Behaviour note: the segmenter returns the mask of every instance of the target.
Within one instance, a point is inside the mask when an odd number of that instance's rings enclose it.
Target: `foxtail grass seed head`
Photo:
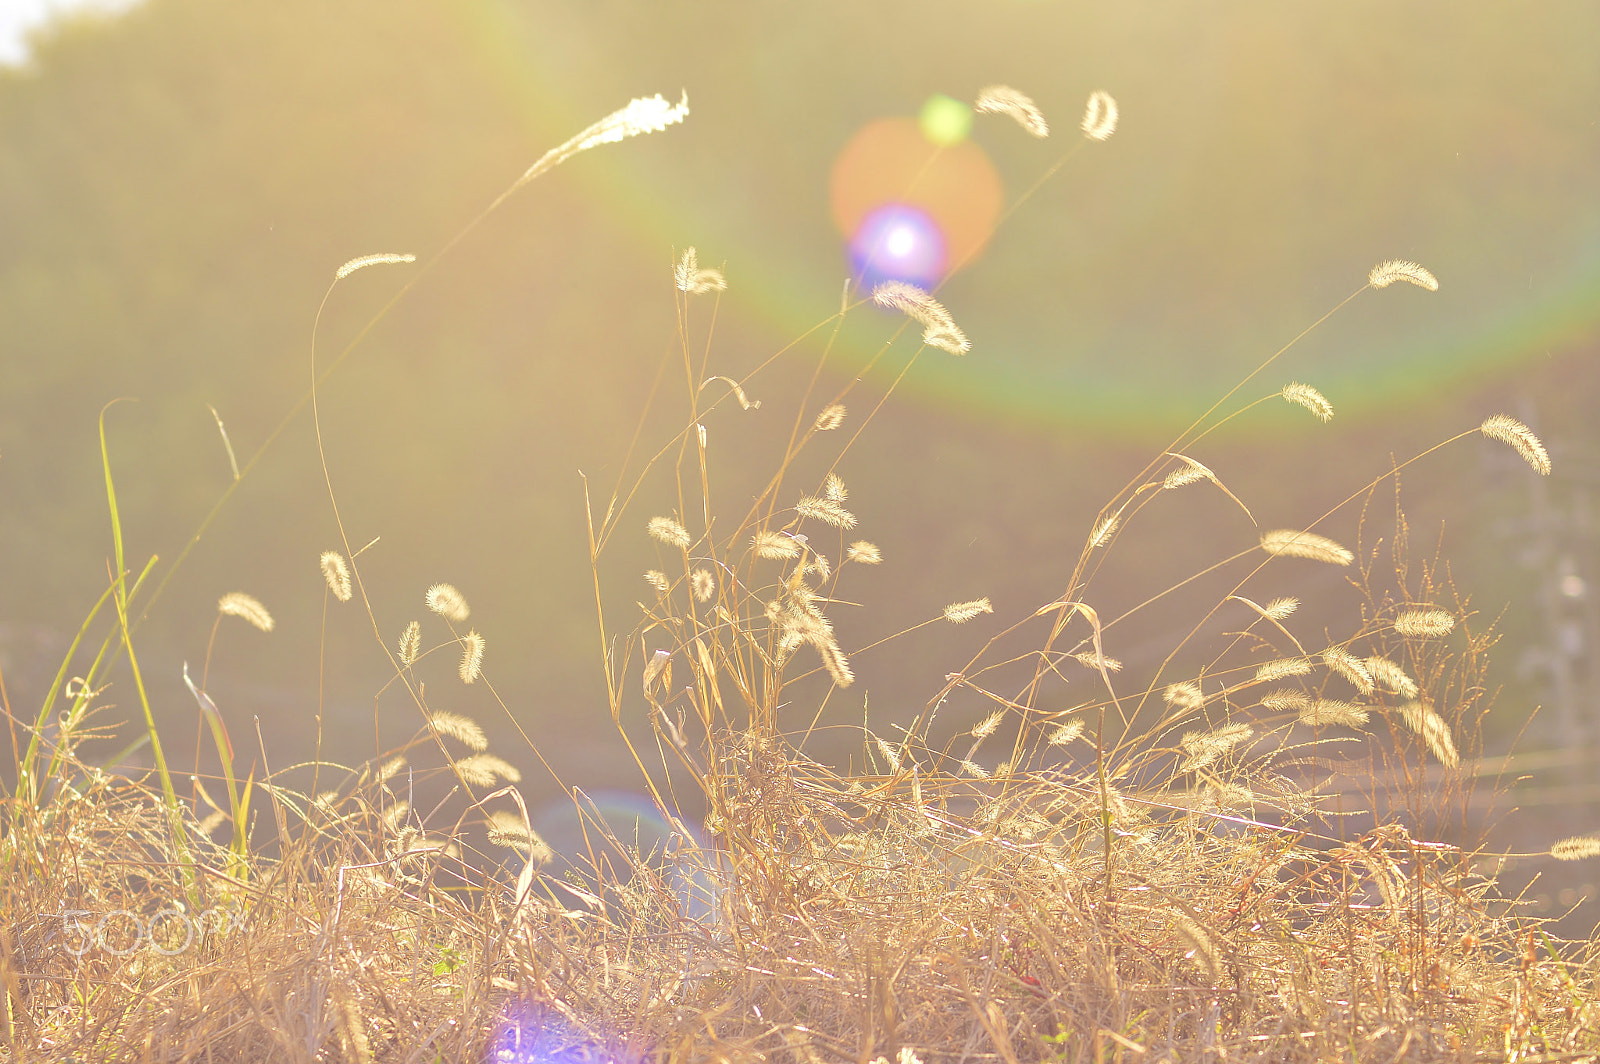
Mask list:
[[[554,852],[544,840],[526,824],[519,812],[508,810],[497,810],[490,814],[487,835],[489,842],[493,845],[525,852],[530,860],[537,865],[547,864],[554,859]]]
[[[486,736],[481,727],[473,720],[459,714],[445,711],[436,711],[429,716],[430,727],[436,734],[454,739],[462,743],[475,752],[481,752],[487,749],[488,743]]]
[[[1393,629],[1400,635],[1410,637],[1433,637],[1445,635],[1452,631],[1456,622],[1455,616],[1441,609],[1414,609],[1403,611],[1396,616]]]
[[[813,550],[809,554],[807,563],[804,567],[804,572],[809,575],[814,575],[820,583],[829,579],[832,571],[827,556]]]
[[[678,104],[670,104],[659,94],[646,98],[635,98],[627,105],[591,126],[578,135],[571,150],[572,154],[605,144],[618,142],[629,137],[663,131],[671,125],[681,122],[689,113],[686,91]]]
[[[1180,454],[1171,454],[1185,465],[1167,474],[1162,483],[1162,488],[1168,490],[1192,484],[1202,480],[1215,480],[1215,475],[1209,468],[1199,462]]]
[[[1300,599],[1293,597],[1278,597],[1265,604],[1262,611],[1264,616],[1270,619],[1280,621],[1293,614],[1300,604]]]
[[[670,587],[670,581],[663,572],[656,570],[647,570],[643,575],[646,582],[659,594],[666,594]]]
[[[836,502],[827,498],[808,497],[803,497],[796,503],[795,512],[803,518],[816,520],[843,529],[855,528],[856,518]]]
[[[470,631],[461,640],[463,652],[459,665],[459,674],[462,681],[467,684],[473,684],[480,676],[485,644],[483,637],[475,631]]]
[[[1286,401],[1303,407],[1308,410],[1322,422],[1330,422],[1334,412],[1328,400],[1313,386],[1297,382],[1291,382],[1283,387],[1280,394]]]
[[[1183,710],[1192,710],[1199,709],[1205,703],[1205,697],[1199,685],[1194,682],[1182,682],[1168,685],[1163,693],[1164,700],[1168,703]]]
[[[1174,926],[1180,940],[1189,947],[1188,956],[1201,966],[1209,978],[1216,980],[1221,969],[1216,948],[1210,935],[1202,926],[1178,910],[1174,915]]]
[[[1059,725],[1052,732],[1048,740],[1049,745],[1067,745],[1084,735],[1085,725],[1081,719],[1075,719]]]
[[[511,783],[519,782],[521,778],[520,771],[502,759],[492,754],[480,753],[454,762],[454,766],[467,783],[478,786],[493,787],[499,777]]]
[[[1180,746],[1187,756],[1180,766],[1180,771],[1194,771],[1208,766],[1229,753],[1235,746],[1250,739],[1255,732],[1248,724],[1230,724],[1209,732],[1187,732],[1180,740]]]
[[[829,473],[825,480],[823,496],[828,500],[837,503],[844,503],[848,497],[848,491],[842,479],[837,474]]]
[[[993,609],[989,598],[985,597],[980,599],[955,603],[946,606],[943,611],[943,617],[952,624],[961,624],[981,614],[992,613]]]
[[[378,768],[374,782],[383,783],[394,777],[406,764],[406,759],[402,756],[397,756],[387,760]]]
[[[1307,726],[1320,727],[1335,725],[1358,727],[1367,723],[1369,719],[1368,709],[1355,704],[1339,700],[1319,699],[1299,709],[1298,720]]]
[[[1094,652],[1079,652],[1071,656],[1089,668],[1098,670],[1103,667],[1110,672],[1120,672],[1124,664],[1118,659],[1102,655],[1097,656]]]
[[[1108,140],[1116,130],[1119,115],[1116,101],[1107,92],[1096,90],[1089,97],[1081,126],[1086,138],[1102,142]]]
[[[1552,845],[1549,851],[1550,856],[1555,859],[1565,861],[1579,860],[1600,855],[1600,838],[1589,836],[1573,836],[1561,840]]]
[[[692,541],[687,531],[682,524],[670,518],[658,516],[650,519],[647,525],[649,535],[670,546],[686,549],[691,545]]]
[[[898,309],[924,326],[923,343],[938,347],[954,354],[965,354],[971,347],[962,331],[956,326],[947,309],[924,290],[905,282],[889,281],[878,286],[873,293],[874,301],[887,308]]]
[[[1365,659],[1365,665],[1378,686],[1385,690],[1399,695],[1404,698],[1415,699],[1418,693],[1418,686],[1402,667],[1389,659],[1379,656],[1371,656]]]
[[[398,655],[403,665],[409,667],[415,663],[420,651],[420,624],[413,619],[404,629],[399,639],[397,647]]]
[[[1552,468],[1548,453],[1539,439],[1526,425],[1506,415],[1493,415],[1480,424],[1480,431],[1485,437],[1511,445],[1519,452],[1529,465],[1542,475],[1549,475]]]
[[[399,264],[412,263],[416,261],[416,256],[412,254],[379,253],[362,256],[348,261],[338,268],[336,272],[336,280],[341,280],[352,273],[370,266],[384,264]]]
[[[1328,668],[1346,679],[1363,695],[1370,696],[1376,691],[1374,680],[1365,663],[1362,659],[1357,658],[1341,647],[1333,646],[1323,652],[1322,657]]]
[[[881,755],[893,771],[899,771],[902,764],[900,753],[891,742],[880,737],[875,739],[875,743]]]
[[[1369,274],[1369,283],[1376,288],[1386,287],[1398,281],[1403,280],[1431,291],[1437,291],[1439,287],[1438,281],[1430,271],[1415,262],[1407,260],[1387,260],[1373,267]]]
[[[1313,667],[1311,662],[1304,658],[1287,658],[1266,662],[1258,667],[1254,678],[1255,682],[1269,682],[1291,676],[1307,675],[1312,672]]]
[[[270,613],[260,601],[247,593],[239,592],[231,592],[221,597],[218,602],[218,609],[221,614],[238,617],[264,632],[272,632],[275,623]]]
[[[692,573],[690,579],[691,590],[694,598],[700,602],[706,602],[715,594],[716,586],[715,578],[709,570],[700,567]]]
[[[1301,691],[1289,689],[1281,689],[1262,696],[1259,703],[1266,709],[1278,712],[1302,712],[1310,707],[1311,699]]]
[[[1401,707],[1401,716],[1406,726],[1419,736],[1440,763],[1450,769],[1459,765],[1459,756],[1448,725],[1433,708],[1420,702],[1413,701]]]
[[[1354,554],[1333,540],[1313,533],[1288,529],[1277,529],[1263,532],[1260,538],[1260,547],[1270,555],[1302,558],[1345,566],[1353,562]]]
[[[880,549],[870,541],[859,540],[850,544],[847,550],[846,556],[848,560],[866,565],[877,565],[882,563],[882,557]]]
[[[329,589],[340,602],[348,602],[352,597],[352,586],[350,572],[345,559],[339,552],[327,551],[320,555],[320,568]]]
[[[691,246],[685,250],[674,270],[676,287],[689,294],[702,294],[713,291],[723,291],[726,287],[726,282],[721,272],[715,269],[701,269],[698,264],[696,249]]]
[[[968,775],[977,779],[987,779],[990,775],[989,771],[981,765],[970,760],[961,760],[960,765],[961,769]]]
[[[1097,522],[1092,531],[1089,540],[1089,547],[1097,548],[1107,541],[1118,526],[1120,518],[1119,514],[1113,513],[1104,516]]]
[[[855,679],[847,657],[834,642],[816,644],[817,652],[835,685],[841,688],[850,686]]]
[[[383,814],[383,820],[387,828],[392,832],[398,832],[411,810],[411,803],[404,800],[399,800],[385,810]]]
[[[834,403],[826,407],[818,413],[813,425],[814,431],[830,431],[838,428],[846,416],[846,407],[842,404]]]
[[[992,85],[981,89],[974,104],[974,112],[1003,114],[1012,118],[1031,136],[1042,139],[1049,135],[1048,124],[1032,99],[1014,88],[1002,85]]]
[[[970,733],[972,737],[979,739],[985,739],[989,737],[995,732],[1005,716],[1004,709],[995,711],[971,729]]]
[[[440,583],[429,588],[424,598],[428,609],[455,623],[464,622],[470,615],[470,609],[464,597],[454,586],[447,583]]]

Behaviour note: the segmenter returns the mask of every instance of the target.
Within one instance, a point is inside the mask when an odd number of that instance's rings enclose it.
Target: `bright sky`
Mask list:
[[[0,65],[14,65],[24,61],[28,55],[27,33],[47,20],[56,13],[77,10],[113,12],[132,6],[140,0],[0,0]]]

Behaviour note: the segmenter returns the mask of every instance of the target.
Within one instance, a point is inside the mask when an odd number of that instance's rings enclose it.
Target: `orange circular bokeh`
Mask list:
[[[830,211],[836,227],[847,240],[852,239],[869,213],[888,204],[904,204],[922,209],[936,222],[944,238],[951,271],[980,254],[993,231],[1003,205],[1003,188],[997,172],[985,152],[969,140],[942,149],[926,140],[915,118],[895,117],[872,121],[856,133],[837,156],[830,177]]]

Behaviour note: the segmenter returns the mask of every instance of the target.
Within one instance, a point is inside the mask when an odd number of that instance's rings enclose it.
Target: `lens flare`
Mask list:
[[[867,285],[898,279],[926,288],[938,284],[949,272],[973,260],[984,248],[998,219],[1004,196],[999,176],[984,150],[967,138],[946,144],[930,143],[930,122],[901,117],[877,120],[863,127],[845,146],[834,162],[830,179],[830,208],[835,225],[847,244],[853,272]]]
[[[944,94],[935,94],[926,101],[919,115],[919,123],[922,133],[929,142],[941,147],[951,147],[966,139],[973,125],[973,111],[969,105]]]
[[[905,204],[888,204],[867,215],[849,243],[853,272],[867,290],[887,280],[905,281],[926,288],[936,285],[943,276],[947,266],[946,241],[936,222],[923,209]]]

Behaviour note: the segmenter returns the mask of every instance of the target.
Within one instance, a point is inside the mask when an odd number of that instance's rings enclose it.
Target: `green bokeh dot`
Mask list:
[[[943,94],[935,94],[928,99],[921,110],[919,121],[922,133],[931,142],[942,147],[952,146],[965,139],[970,131],[973,119],[972,110],[967,104]]]

